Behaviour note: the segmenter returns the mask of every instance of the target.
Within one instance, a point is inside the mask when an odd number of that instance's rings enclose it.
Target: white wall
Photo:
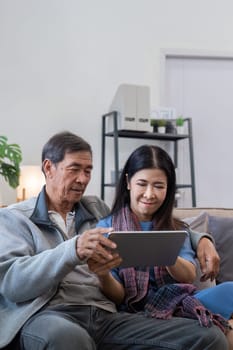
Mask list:
[[[233,51],[233,43],[232,39],[233,25],[232,17],[233,5],[232,0],[75,0],[0,0],[0,134],[8,136],[9,141],[19,143],[23,152],[23,164],[40,164],[41,147],[53,133],[66,129],[76,132],[91,142],[94,152],[94,166],[93,177],[88,192],[99,195],[100,190],[101,130],[101,115],[107,111],[119,84],[126,83],[147,85],[151,87],[152,108],[160,103],[160,48],[183,48]],[[15,200],[15,193],[1,182],[2,201],[7,204]]]

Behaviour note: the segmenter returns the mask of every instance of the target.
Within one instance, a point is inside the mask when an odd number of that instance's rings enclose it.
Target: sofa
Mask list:
[[[230,247],[233,247],[233,209],[227,208],[196,208],[174,208],[174,216],[183,220],[189,224],[192,229],[198,232],[208,232],[213,236],[215,243],[217,251],[220,257],[220,270],[218,276],[216,277],[216,281],[210,282],[212,281],[200,282],[200,269],[198,269],[197,274],[197,278],[194,284],[196,285],[198,289],[201,289],[215,285],[215,283],[219,284],[225,281],[233,280],[233,254]]]
[[[215,208],[174,208],[174,216],[187,222],[194,231],[201,232],[207,232],[211,234],[215,240],[216,248],[220,256],[221,261],[220,264],[220,271],[215,281],[200,282],[201,271],[198,269],[197,277],[195,283],[198,289],[202,289],[229,280],[233,280],[233,254],[231,250],[233,246],[233,209]],[[13,343],[3,350],[17,350]]]

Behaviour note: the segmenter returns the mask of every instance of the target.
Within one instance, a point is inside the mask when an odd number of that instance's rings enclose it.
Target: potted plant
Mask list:
[[[166,128],[167,122],[165,119],[151,119],[150,124],[153,128],[153,132],[157,133],[157,132],[161,133],[165,133],[166,132]]]
[[[17,144],[9,144],[8,141],[7,137],[3,136],[0,136],[0,175],[2,175],[7,183],[13,188],[16,188],[19,184],[20,168],[20,164],[22,160],[22,153],[19,145]]]
[[[176,123],[177,133],[180,134],[184,134],[184,120],[183,116],[178,116],[176,119]]]

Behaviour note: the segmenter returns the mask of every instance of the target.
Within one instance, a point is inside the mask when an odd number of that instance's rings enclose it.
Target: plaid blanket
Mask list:
[[[124,303],[128,312],[133,312],[144,311],[147,316],[163,319],[169,319],[174,316],[196,319],[198,320],[200,325],[206,327],[210,327],[214,324],[218,326],[225,334],[230,327],[227,320],[220,315],[212,313],[195,298],[194,295],[196,288],[193,284],[173,283],[167,284],[165,281],[171,278],[164,267],[154,267],[155,281],[158,281],[159,287],[155,285],[151,286],[149,280],[149,268],[145,269],[136,268],[121,268],[119,274],[124,283],[126,294]],[[156,275],[157,271],[159,274],[159,280],[157,280]],[[162,286],[162,276],[164,276],[164,284]]]

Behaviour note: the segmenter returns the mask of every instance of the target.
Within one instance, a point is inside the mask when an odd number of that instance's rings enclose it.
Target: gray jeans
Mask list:
[[[155,349],[159,350],[163,349],[184,350],[228,350],[225,336],[215,325],[209,328],[201,327],[197,321],[183,318],[173,318],[170,320],[162,320],[147,318],[141,314],[115,313],[111,313],[95,307],[89,306],[62,306],[42,310],[29,319],[20,332],[20,349],[25,350],[111,350],[148,350]]]

